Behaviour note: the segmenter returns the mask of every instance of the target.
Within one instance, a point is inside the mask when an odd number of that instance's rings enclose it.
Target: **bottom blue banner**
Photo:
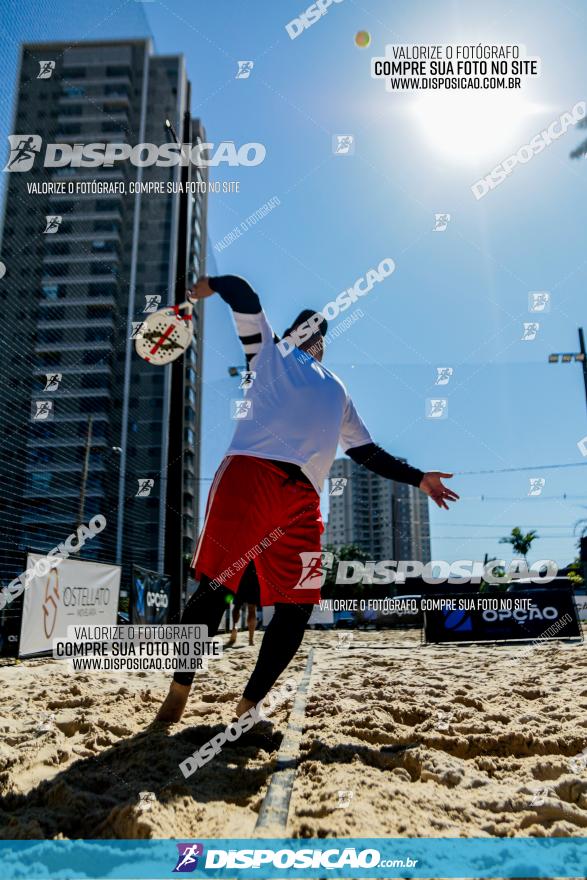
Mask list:
[[[236,878],[325,878],[505,878],[587,877],[587,838],[427,839],[354,838],[350,839],[331,838],[327,839],[270,839],[156,840],[0,841],[1,880],[86,880],[158,880],[183,874],[195,877]]]

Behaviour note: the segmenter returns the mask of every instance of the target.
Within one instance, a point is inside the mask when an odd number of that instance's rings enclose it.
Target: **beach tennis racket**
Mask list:
[[[135,348],[139,356],[149,363],[156,365],[165,365],[174,361],[184,353],[191,343],[193,336],[193,326],[192,321],[193,303],[185,302],[178,305],[170,306],[152,313],[143,323],[135,338]]]

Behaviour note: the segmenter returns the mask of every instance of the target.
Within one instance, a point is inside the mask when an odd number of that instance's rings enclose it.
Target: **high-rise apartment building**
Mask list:
[[[333,463],[329,477],[330,494],[329,499],[330,510],[322,544],[339,548],[345,545],[355,545],[367,554],[369,559],[374,561],[391,560],[419,560],[425,563],[430,561],[430,533],[428,503],[427,497],[414,487],[385,479],[362,467],[348,458],[339,458]]]
[[[182,56],[155,56],[147,39],[65,44],[27,44],[22,47],[12,132],[17,135],[7,165],[15,158],[14,147],[32,151],[32,167],[19,173],[18,160],[7,173],[0,259],[7,269],[0,283],[0,305],[5,318],[0,335],[2,425],[0,431],[0,549],[3,581],[22,571],[25,551],[51,549],[97,513],[106,516],[108,526],[84,547],[83,557],[123,564],[123,587],[133,562],[161,573],[171,566],[170,549],[179,556],[192,552],[197,528],[201,392],[202,310],[195,308],[193,344],[176,366],[154,367],[137,358],[132,335],[150,310],[181,301],[185,289],[205,270],[206,192],[132,192],[134,183],[178,183],[182,174],[205,183],[205,169],[149,166],[120,161],[98,167],[45,167],[41,158],[46,144],[149,143],[160,145],[173,137],[194,143],[206,139],[200,122],[189,117],[190,87]],[[54,191],[53,183],[87,181],[88,189],[78,195]]]

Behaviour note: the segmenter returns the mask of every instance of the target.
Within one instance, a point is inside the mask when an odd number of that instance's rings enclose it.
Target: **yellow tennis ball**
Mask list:
[[[371,34],[367,31],[359,31],[355,36],[355,42],[358,47],[363,48],[368,47],[371,41]]]

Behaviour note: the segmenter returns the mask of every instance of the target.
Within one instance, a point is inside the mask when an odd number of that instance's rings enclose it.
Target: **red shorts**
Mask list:
[[[204,525],[192,563],[196,578],[206,575],[236,593],[242,576],[249,562],[254,561],[260,585],[261,606],[271,605],[277,602],[306,604],[319,602],[321,581],[321,548],[320,537],[324,529],[320,509],[319,496],[311,485],[290,478],[270,461],[250,456],[232,455],[224,459],[215,476],[209,494]]]

